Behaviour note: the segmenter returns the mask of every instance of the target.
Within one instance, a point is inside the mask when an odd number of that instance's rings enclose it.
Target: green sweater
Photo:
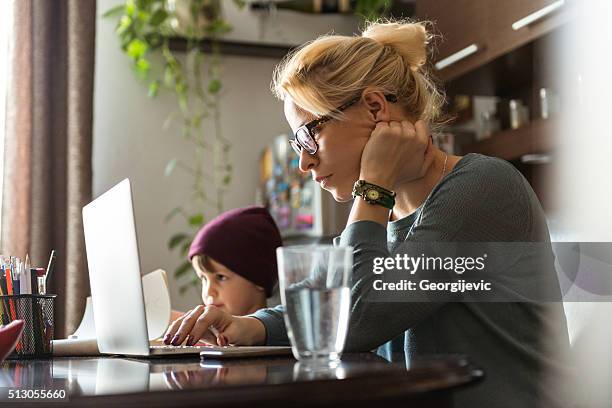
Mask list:
[[[533,190],[521,174],[509,162],[478,154],[467,154],[434,188],[422,205],[407,217],[388,223],[387,228],[373,221],[358,221],[347,226],[335,243],[354,247],[354,263],[352,279],[351,319],[345,347],[345,351],[370,351],[402,335],[406,358],[431,354],[462,353],[485,370],[485,380],[477,386],[458,392],[455,398],[456,406],[546,406],[557,405],[553,383],[565,371],[564,358],[567,354],[569,345],[565,316],[561,302],[531,303],[404,302],[400,303],[372,302],[366,299],[376,275],[371,272],[374,257],[387,257],[397,243],[409,240],[419,242],[509,242],[550,242],[543,211]],[[251,315],[261,320],[267,330],[267,345],[288,345],[282,305],[272,309],[262,309]],[[553,267],[540,273],[550,273]]]

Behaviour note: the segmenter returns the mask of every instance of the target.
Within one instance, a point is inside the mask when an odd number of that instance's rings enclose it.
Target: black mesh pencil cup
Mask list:
[[[2,324],[7,324],[15,320],[24,320],[24,329],[21,337],[15,349],[8,359],[36,358],[48,358],[52,357],[52,342],[54,335],[54,302],[57,295],[41,295],[24,294],[20,295],[4,295],[0,296],[0,318]]]

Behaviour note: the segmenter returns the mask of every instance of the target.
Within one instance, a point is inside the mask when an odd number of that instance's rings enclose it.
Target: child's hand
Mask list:
[[[184,343],[188,345],[193,345],[200,340],[210,344],[223,346],[228,345],[255,345],[264,343],[266,334],[263,324],[257,319],[250,317],[233,316],[213,306],[206,306],[200,305],[176,320],[171,324],[163,339],[165,344],[180,345]]]
[[[361,171],[360,178],[383,187],[393,190],[397,181],[410,181],[422,176],[424,172],[424,159],[429,143],[429,130],[427,124],[423,121],[417,121],[414,125],[408,121],[392,121],[388,122],[378,122],[363,150],[361,160]]]

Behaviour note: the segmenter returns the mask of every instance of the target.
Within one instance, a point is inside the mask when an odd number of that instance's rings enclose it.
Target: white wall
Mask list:
[[[133,181],[137,225],[143,273],[160,267],[171,273],[180,262],[178,255],[167,250],[167,239],[183,226],[178,220],[170,225],[163,222],[168,211],[183,202],[190,191],[189,178],[179,176],[178,172],[169,178],[163,177],[166,162],[175,157],[188,161],[192,158],[192,145],[181,138],[178,125],[163,131],[162,126],[168,114],[176,110],[176,102],[171,94],[162,92],[157,99],[149,99],[146,94],[146,86],[135,79],[126,56],[120,52],[118,40],[114,34],[115,20],[99,18],[97,22],[94,111],[93,190],[95,198],[126,176]],[[283,114],[282,104],[271,95],[269,88],[272,71],[278,60],[227,56],[224,65],[224,96],[221,104],[223,133],[234,143],[231,157],[234,167],[234,180],[226,200],[226,209],[253,204],[258,176],[258,159],[260,151],[275,136],[288,131]],[[185,311],[199,301],[199,294],[196,289],[180,297],[178,290],[179,284],[171,278],[172,306]],[[330,19],[317,20],[319,25],[312,29],[313,20],[309,18],[307,29],[312,30],[311,38],[331,30]],[[248,13],[232,15],[234,25],[241,27],[241,35],[245,35],[245,27],[257,28],[251,23],[242,23],[238,20],[251,18]],[[122,0],[100,0],[97,5],[99,16]],[[307,30],[293,25],[292,29],[303,39]],[[259,38],[259,34],[252,32],[252,39]]]

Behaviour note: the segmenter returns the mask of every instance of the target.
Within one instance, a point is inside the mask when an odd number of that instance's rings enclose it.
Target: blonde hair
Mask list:
[[[283,101],[288,94],[297,106],[317,116],[328,114],[341,119],[343,115],[333,110],[345,102],[351,97],[356,97],[368,87],[373,87],[386,94],[396,95],[399,103],[406,113],[416,120],[426,120],[434,127],[440,118],[446,96],[438,88],[427,67],[428,46],[434,37],[426,28],[431,23],[402,21],[373,22],[368,25],[361,35],[353,36],[325,35],[304,45],[284,58],[275,70],[271,88],[276,97]]]

